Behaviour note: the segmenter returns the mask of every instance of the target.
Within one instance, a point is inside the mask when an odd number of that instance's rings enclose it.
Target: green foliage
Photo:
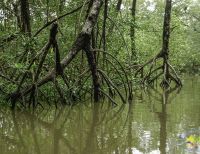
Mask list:
[[[122,1],[122,6],[120,12],[115,11],[118,0],[109,1],[108,16],[106,26],[106,51],[112,55],[124,66],[130,80],[137,81],[133,74],[137,68],[131,69],[132,65],[137,64],[141,65],[154,56],[162,49],[162,37],[164,13],[165,4],[163,0],[145,0],[137,1],[136,12],[136,20],[134,23],[131,13],[132,0]],[[18,81],[22,78],[21,74],[27,71],[28,75],[27,84],[33,82],[33,77],[39,63],[41,55],[38,56],[31,68],[27,70],[31,60],[40,53],[42,48],[48,42],[50,26],[46,28],[36,37],[29,37],[21,33],[17,20],[17,15],[12,12],[15,1],[3,1],[0,7],[0,30],[0,64],[4,74]],[[200,36],[200,21],[199,12],[200,4],[199,0],[195,1],[191,0],[184,0],[182,1],[174,1],[173,5],[171,23],[170,52],[170,61],[179,72],[200,72],[200,46],[199,42]],[[84,24],[88,6],[84,0],[65,1],[65,4],[58,0],[29,0],[31,13],[31,22],[32,36],[45,24],[59,16],[76,8],[82,4],[86,4],[78,11],[57,21],[59,26],[59,31],[57,37],[61,59],[63,59],[68,53],[83,25]],[[88,63],[84,52],[79,54],[76,58],[65,71],[69,80],[69,85],[73,87],[71,91],[75,94],[79,93],[80,88],[87,89],[91,89],[91,78],[85,82],[84,86],[77,89],[77,85],[76,79],[83,71],[88,69]],[[104,67],[105,63],[102,54],[98,52],[99,56],[99,62],[98,67],[106,70],[113,81],[119,85],[122,80],[119,73],[125,78],[117,63],[110,57],[108,58],[120,72],[115,71],[112,64],[108,64],[107,68]],[[95,40],[95,48],[102,49],[103,45],[102,40],[103,21],[104,11],[102,6],[99,16],[98,22],[94,28]],[[49,70],[55,67],[54,55],[54,51],[50,50],[44,63],[43,70],[40,77],[45,76]],[[131,46],[130,29],[132,25],[135,29],[135,40],[137,61],[131,61]],[[14,33],[16,38],[11,41],[3,42],[1,41],[7,38]],[[65,85],[60,87],[64,89]],[[10,93],[13,89],[9,90],[7,89]],[[87,77],[83,76],[84,80]]]

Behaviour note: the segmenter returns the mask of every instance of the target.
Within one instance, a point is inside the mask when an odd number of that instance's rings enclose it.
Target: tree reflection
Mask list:
[[[61,154],[65,153],[76,154],[97,154],[112,153],[116,154],[121,153],[130,154],[138,152],[139,153],[146,153],[159,152],[162,154],[168,153],[169,136],[171,132],[166,128],[169,128],[169,112],[170,103],[174,98],[177,91],[165,90],[161,92],[161,90],[151,90],[150,95],[143,95],[142,99],[146,99],[146,101],[142,100],[139,102],[135,101],[128,104],[122,104],[116,107],[111,106],[108,102],[93,104],[80,104],[71,108],[69,107],[64,107],[56,109],[51,109],[47,112],[42,112],[38,114],[27,111],[23,111],[17,110],[13,111],[0,109],[0,126],[3,125],[0,129],[0,146],[2,153],[8,153],[25,154],[29,153],[44,154]],[[1,115],[3,115],[3,120],[1,119]],[[173,129],[177,129],[175,126]]]
[[[79,154],[107,153],[108,151],[111,153],[116,150],[117,150],[121,143],[121,133],[123,133],[121,126],[124,118],[121,114],[123,113],[124,108],[124,104],[117,110],[114,112],[112,111],[113,107],[109,105],[103,105],[99,103],[91,105],[94,107],[85,110],[84,112],[83,108],[74,110],[70,108],[66,107],[56,111],[52,110],[47,115],[40,113],[40,115],[34,114],[27,111],[20,111],[16,110],[7,112],[5,118],[9,123],[4,123],[4,129],[1,129],[3,138],[9,142],[8,144],[11,145],[11,141],[13,142],[12,147],[13,151],[20,154],[35,153],[39,154],[42,153],[47,153],[60,154],[65,153],[76,154],[81,153]],[[9,148],[4,144],[4,153],[9,153]],[[8,139],[9,138],[14,138],[13,141]],[[0,140],[1,143],[5,143],[4,141]],[[14,124],[10,127],[10,123]],[[10,121],[8,119],[11,117]],[[132,131],[130,129],[129,133]]]
[[[160,135],[160,142],[159,149],[161,154],[166,154],[167,144],[167,116],[168,118],[167,111],[167,106],[170,102],[171,104],[172,99],[170,100],[169,101],[170,95],[175,94],[172,98],[174,99],[176,95],[180,92],[180,88],[174,87],[176,88],[168,89],[162,89],[163,91],[162,93],[159,91],[153,88],[153,92],[154,91],[156,95],[153,95],[150,93],[153,98],[154,96],[154,99],[160,102],[162,107],[160,112],[155,112],[158,116],[159,121],[160,125],[160,131],[159,129]]]
[[[16,117],[16,114],[14,113],[16,113],[14,109],[12,112],[12,117],[15,130],[15,132],[18,137],[21,149],[20,147],[19,149],[23,150],[20,152],[25,153],[29,152],[28,151],[27,145],[25,144],[24,139],[21,133],[20,128],[18,121],[18,117]]]
[[[133,130],[132,126],[133,118],[133,106],[134,108],[133,104],[134,106],[133,102],[131,102],[129,103],[128,116],[128,153],[131,154],[134,152],[132,151],[133,145],[132,141],[133,143],[133,133],[132,135]]]
[[[169,96],[167,91],[164,90],[163,92],[162,101],[162,109],[160,113],[158,113],[158,115],[160,123],[160,145],[159,149],[161,153],[162,154],[166,154],[166,143],[167,133],[166,129],[167,125],[167,108],[168,96]]]

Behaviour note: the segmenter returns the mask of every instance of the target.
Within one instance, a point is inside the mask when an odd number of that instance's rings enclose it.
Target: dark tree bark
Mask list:
[[[131,60],[132,60],[136,61],[137,59],[136,51],[135,38],[135,26],[136,12],[136,4],[137,0],[133,0],[132,3],[131,16],[132,14],[132,23],[130,29],[131,44]]]
[[[30,15],[29,4],[28,0],[20,0],[20,4],[21,8],[20,6],[21,16],[21,25],[22,23],[21,28],[22,28],[21,31],[26,34],[28,34],[28,36],[31,36],[31,30]]]
[[[170,83],[169,82],[170,77],[168,61],[169,57],[168,58],[169,52],[169,44],[170,32],[170,28],[171,12],[172,4],[172,0],[166,0],[165,13],[164,17],[163,30],[163,42],[162,47],[161,54],[163,58],[163,65],[164,77],[163,84],[167,85],[165,84],[168,84],[164,82],[166,82]]]
[[[98,101],[99,97],[99,90],[98,77],[96,67],[96,65],[92,51],[86,50],[89,48],[86,48],[88,45],[92,32],[93,29],[97,21],[101,6],[102,6],[102,0],[93,0],[93,2],[91,10],[82,29],[82,30],[77,37],[71,48],[71,49],[66,57],[61,61],[61,65],[62,69],[66,68],[75,57],[78,53],[79,51],[84,50],[86,51],[87,56],[90,67],[92,74],[94,89],[94,100],[97,101]],[[39,87],[45,84],[50,81],[54,81],[52,80],[55,79],[56,75],[56,70],[54,69],[52,69],[47,75],[37,82],[33,84],[27,86],[21,90],[11,94],[10,96],[11,100],[15,101],[23,96],[24,96],[30,93],[30,92],[34,91],[35,84]]]
[[[151,59],[140,68],[136,73],[136,74],[149,64],[151,64],[150,70],[143,79],[143,83],[144,82],[152,83],[162,75],[163,75],[163,79],[161,83],[162,88],[166,88],[170,87],[170,82],[173,81],[175,82],[176,86],[180,86],[182,85],[181,81],[172,65],[170,65],[169,60],[169,48],[170,30],[170,24],[171,14],[172,4],[172,0],[166,0],[165,10],[163,28],[163,34],[162,38],[163,40],[162,44],[162,48],[160,52],[153,58]],[[153,66],[158,58],[159,59],[162,58],[163,60],[163,65],[154,69],[153,70]],[[157,74],[158,70],[159,71],[162,70],[162,72]]]
[[[96,38],[95,34],[95,30],[93,28],[91,36],[92,43],[91,41],[92,47],[93,48],[97,47],[96,46],[96,42],[95,44],[96,41],[95,38]],[[88,16],[92,7],[93,1],[94,0],[91,0],[89,3],[86,13],[85,19],[87,19]]]
[[[102,40],[103,50],[106,51],[106,22],[108,14],[108,0],[105,0],[104,7],[104,16],[103,25],[102,36]],[[103,59],[105,62],[105,56],[106,56],[104,52]]]
[[[86,37],[86,41],[87,39],[85,46],[84,50],[85,50],[87,56],[88,64],[89,64],[92,75],[93,80],[94,92],[94,101],[97,102],[99,101],[100,93],[100,88],[99,79],[97,71],[97,67],[95,59],[95,56],[90,44],[91,44],[90,42],[90,38],[88,37]]]
[[[46,0],[46,23],[50,22],[49,21],[49,0]]]
[[[121,8],[122,0],[118,0],[117,6],[116,7],[116,11],[119,12]]]
[[[118,0],[115,11],[116,11],[114,15],[115,18],[117,18],[121,8],[122,0]],[[112,26],[110,26],[108,31],[110,32],[108,33],[112,33],[113,30],[115,25],[114,24],[113,22],[111,25]]]
[[[49,50],[52,45],[53,45],[55,52],[55,56],[56,54],[56,50],[55,48],[57,44],[56,37],[58,30],[58,24],[54,23],[53,25],[52,23],[52,26],[50,30],[50,34],[48,43],[47,44],[43,54],[39,63],[39,65],[34,78],[36,82],[37,82],[37,81],[39,78],[39,76],[41,72],[43,65],[44,62]],[[56,58],[56,56],[54,57]],[[56,59],[54,60],[56,61]]]
[[[166,53],[169,53],[169,46],[170,30],[170,25],[171,15],[171,11],[172,7],[171,0],[166,0],[165,13],[164,17],[163,30],[163,39],[162,52],[166,54],[167,56],[168,54]]]

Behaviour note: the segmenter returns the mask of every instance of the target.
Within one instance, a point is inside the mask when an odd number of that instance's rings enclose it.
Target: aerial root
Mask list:
[[[53,82],[58,93],[61,99],[61,102],[65,104],[67,103],[63,92],[61,89],[59,84],[57,80],[56,79],[55,77]]]
[[[173,66],[168,63],[167,63],[169,67],[172,71],[175,76],[174,78],[172,74],[170,76],[173,81],[177,83],[177,85],[183,86],[182,85],[182,83],[180,78],[175,70]]]
[[[102,94],[108,98],[114,105],[118,105],[117,104],[114,99],[105,92],[100,88],[100,90],[101,94]]]
[[[125,92],[126,98],[128,94],[126,84],[121,74],[116,66],[107,58],[106,57],[106,61],[111,64],[116,71],[116,72],[119,76],[120,77],[123,84],[123,85]]]
[[[114,91],[115,89],[116,91],[120,97],[123,103],[126,103],[126,99],[125,99],[120,91],[117,87],[111,80],[102,70],[98,69],[97,71],[100,73],[105,80],[107,84],[108,82],[109,86],[113,87]]]
[[[174,68],[165,58],[163,54],[161,53],[160,53],[155,56],[155,57],[151,59],[140,67],[136,72],[135,76],[137,76],[139,72],[141,72],[146,66],[150,65],[149,71],[146,73],[142,79],[142,84],[150,84],[154,83],[154,81],[158,79],[163,75],[163,78],[160,84],[161,87],[166,88],[170,87],[170,84],[172,80],[176,85],[177,86],[182,86],[182,83],[177,73]],[[164,64],[158,67],[154,68],[155,66],[156,61],[161,58],[162,58],[164,62],[162,63]]]
[[[99,49],[93,49],[93,51],[100,52],[101,52],[107,55],[119,65],[119,69],[122,71],[125,78],[125,79],[121,81],[123,82],[126,95],[126,98],[129,94],[129,98],[132,98],[132,87],[128,78],[128,74],[126,73],[125,69],[121,63],[119,62],[117,58],[110,53]],[[108,59],[108,58],[105,59],[112,65],[117,72],[120,77],[122,78],[119,72],[119,71],[116,70],[117,69],[113,63],[109,60]]]
[[[136,71],[135,76],[137,76],[139,72],[141,72],[144,68],[146,66],[149,64],[151,64],[151,68],[149,72],[148,74],[151,73],[151,69],[153,68],[153,66],[157,59],[161,57],[160,54],[157,54],[157,55],[148,61],[144,64]]]

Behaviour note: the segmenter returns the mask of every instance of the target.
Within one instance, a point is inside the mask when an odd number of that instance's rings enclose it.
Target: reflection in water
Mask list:
[[[159,153],[162,154],[166,154],[167,152],[167,105],[172,102],[169,99],[170,94],[174,93],[177,94],[180,92],[180,89],[175,87],[176,88],[170,89],[162,89],[162,94],[161,92],[156,90],[157,89],[151,89],[159,96],[152,95],[150,91],[149,93],[154,99],[159,101],[161,104],[161,111],[159,112],[155,112],[158,116],[159,121],[160,125],[160,131],[159,129],[160,134],[159,147]],[[174,99],[175,97],[176,96],[171,97]]]
[[[44,111],[32,113],[28,111],[17,110],[11,111],[7,108],[4,107],[0,108],[0,154],[69,154],[127,154],[162,154],[183,153],[185,152],[183,148],[176,145],[176,139],[177,135],[192,128],[199,128],[199,121],[200,103],[199,105],[200,95],[195,91],[200,90],[200,83],[198,79],[194,79],[192,80],[187,80],[180,94],[175,97],[176,92],[164,91],[164,92],[152,90],[148,93],[139,92],[136,95],[142,96],[127,104],[121,104],[116,107],[114,107],[108,102],[92,104],[88,103],[84,104],[79,104],[71,108],[69,107],[61,107],[58,109],[50,108]],[[191,84],[191,81],[196,82],[196,84]]]
[[[127,141],[128,139],[128,153],[131,154],[132,154],[133,150],[132,152],[132,142],[133,138],[132,133],[133,129],[132,128],[133,116],[133,112],[132,114],[133,110],[133,102],[131,102],[129,103],[128,116],[128,135],[127,133],[128,138]]]
[[[99,119],[100,121],[99,113],[99,109],[100,105],[99,103],[95,103],[93,107],[92,118],[91,125],[88,132],[86,136],[86,143],[84,149],[83,147],[83,152],[80,152],[85,154],[87,154],[85,153],[91,154],[95,153],[96,149],[95,151],[95,146],[97,149],[96,136],[97,138],[96,130],[98,126],[99,124],[100,126]]]
[[[168,92],[164,90],[162,100],[163,100],[162,103],[162,112],[158,113],[160,125],[160,147],[159,147],[161,154],[166,154],[166,143],[167,133],[166,129],[167,125],[167,110],[168,96]]]

